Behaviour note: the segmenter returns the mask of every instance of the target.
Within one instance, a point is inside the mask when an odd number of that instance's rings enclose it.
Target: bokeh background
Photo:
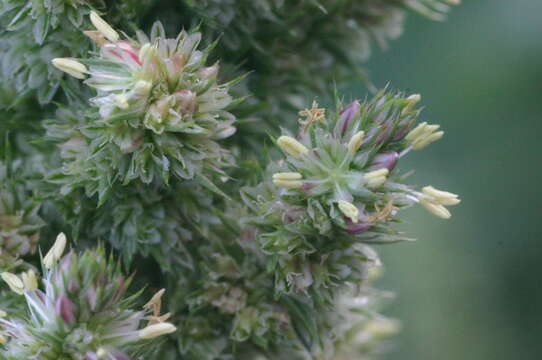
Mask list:
[[[398,295],[387,312],[403,321],[403,331],[386,360],[542,359],[542,94],[542,0],[464,0],[461,6],[454,8],[446,22],[438,24],[411,16],[403,37],[391,44],[390,51],[375,52],[368,65],[373,80],[380,88],[390,82],[394,87],[422,94],[424,111],[420,120],[441,124],[446,133],[444,138],[423,151],[412,153],[400,166],[404,171],[414,167],[418,170],[411,178],[412,183],[428,184],[460,194],[463,203],[451,208],[454,217],[448,221],[437,219],[418,208],[407,211],[405,230],[420,239],[416,242],[379,248],[387,268],[379,286],[393,291]],[[353,87],[352,93],[364,93],[363,89]]]

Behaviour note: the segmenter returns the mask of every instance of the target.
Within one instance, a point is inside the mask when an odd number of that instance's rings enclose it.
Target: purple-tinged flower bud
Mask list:
[[[405,126],[397,131],[393,138],[394,141],[398,141],[402,139],[408,132],[410,129],[409,127]]]
[[[375,156],[370,168],[371,171],[380,169],[385,168],[391,171],[394,169],[399,158],[398,152],[393,151],[387,151],[389,152],[382,153]]]
[[[392,124],[389,122],[384,124],[383,123],[384,129],[379,135],[375,142],[375,146],[379,146],[384,143],[388,142],[391,134],[392,128]]]
[[[342,110],[340,114],[336,129],[340,131],[341,136],[344,136],[348,128],[355,116],[359,111],[361,107],[360,103],[356,100]]]
[[[345,230],[347,233],[352,234],[356,234],[365,231],[370,228],[374,224],[366,223],[356,223],[348,222],[348,224]]]
[[[380,130],[380,127],[382,126],[374,126],[367,132],[364,138],[365,143],[366,142],[370,142]]]
[[[61,316],[65,323],[69,325],[73,324],[75,322],[74,305],[71,300],[64,295],[61,295],[57,300],[55,306],[55,310],[57,315]]]

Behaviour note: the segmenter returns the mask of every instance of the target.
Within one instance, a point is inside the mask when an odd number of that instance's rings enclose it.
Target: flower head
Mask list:
[[[16,293],[24,293],[28,309],[27,314],[11,313],[1,321],[1,326],[7,341],[0,351],[0,355],[8,359],[21,359],[40,358],[41,354],[47,353],[50,358],[90,359],[107,358],[121,359],[137,357],[149,349],[142,349],[138,346],[142,341],[173,332],[176,328],[171,324],[164,321],[142,327],[146,317],[145,310],[134,310],[135,297],[126,293],[131,280],[123,276],[114,261],[106,255],[104,249],[100,247],[95,250],[88,250],[80,254],[72,252],[51,263],[51,267],[45,270],[43,277],[43,287],[38,287],[35,273],[29,272],[22,274],[22,280],[14,274],[3,273],[2,277]],[[58,239],[50,252],[57,255],[61,253],[63,236]]]
[[[228,151],[219,145],[219,141],[235,133],[235,117],[227,110],[234,101],[228,92],[233,83],[219,84],[217,78],[219,64],[206,65],[212,46],[202,50],[197,49],[202,38],[200,33],[182,31],[177,38],[167,38],[161,23],[156,23],[153,27],[150,38],[138,30],[136,38],[122,39],[114,29],[95,13],[91,12],[91,20],[97,30],[106,40],[92,32],[92,37],[98,41],[99,53],[90,55],[91,59],[54,59],[53,64],[62,70],[78,78],[87,78],[84,83],[96,90],[96,96],[90,100],[97,113],[84,120],[81,126],[81,134],[90,148],[88,152],[95,154],[90,160],[86,154],[73,160],[66,159],[65,174],[74,177],[74,182],[96,189],[96,177],[85,175],[75,169],[74,161],[84,161],[86,169],[96,168],[101,177],[106,178],[101,184],[111,183],[110,178],[119,178],[125,183],[135,179],[148,183],[159,178],[167,181],[171,175],[183,179],[193,179],[196,175],[215,174],[231,164],[232,158]],[[103,170],[104,162],[108,164],[106,171]]]
[[[414,107],[421,97],[417,96],[404,97],[400,94],[384,91],[365,103],[355,102],[347,106],[340,104],[336,112],[325,111],[329,115],[325,121],[314,122],[307,128],[302,127],[295,138],[287,133],[278,138],[277,144],[285,153],[285,157],[270,165],[266,173],[267,181],[256,187],[244,189],[242,195],[253,214],[244,221],[258,229],[256,239],[263,252],[271,256],[268,265],[275,272],[277,292],[306,292],[341,283],[367,280],[367,269],[371,264],[368,248],[359,244],[388,243],[406,240],[394,227],[399,211],[418,202],[440,217],[448,216],[444,205],[453,205],[459,201],[455,195],[428,187],[419,192],[405,183],[397,168],[398,161],[413,148],[434,140],[436,127],[425,124],[414,128],[419,112]]]

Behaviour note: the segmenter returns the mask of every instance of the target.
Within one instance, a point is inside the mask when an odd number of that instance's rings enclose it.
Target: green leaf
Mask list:
[[[200,180],[201,184],[206,188],[214,193],[227,199],[227,200],[231,200],[231,198],[221,190],[209,179],[205,176],[201,174],[197,175],[197,180]]]
[[[50,16],[51,15],[47,14],[46,15],[38,17],[38,18],[33,27],[33,33],[36,43],[41,45],[45,39],[48,33]]]

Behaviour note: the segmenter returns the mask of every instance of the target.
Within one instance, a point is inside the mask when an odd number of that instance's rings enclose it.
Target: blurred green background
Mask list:
[[[441,124],[446,133],[443,139],[422,151],[411,153],[402,163],[401,170],[418,169],[410,179],[411,183],[427,184],[459,194],[464,202],[452,208],[453,218],[445,222],[429,214],[420,207],[407,211],[404,229],[419,241],[380,248],[386,271],[378,287],[395,291],[397,296],[387,312],[403,321],[403,331],[387,360],[542,359],[542,218],[542,90],[542,0],[464,0],[462,5],[454,8],[447,21],[440,24],[410,16],[403,38],[391,43],[390,51],[375,52],[368,65],[373,80],[379,88],[389,83],[395,88],[422,94],[424,110],[420,120]],[[365,92],[361,89],[353,89],[353,94]]]

